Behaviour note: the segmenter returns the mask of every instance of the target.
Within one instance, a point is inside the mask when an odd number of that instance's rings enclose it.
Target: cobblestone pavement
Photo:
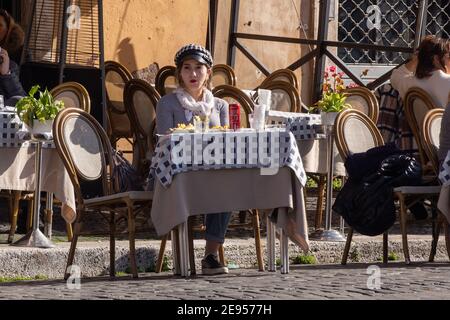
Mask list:
[[[278,272],[260,272],[248,269],[231,270],[229,275],[191,277],[186,279],[174,276],[170,273],[156,274],[152,273],[140,274],[140,278],[135,280],[127,276],[119,277],[114,280],[105,277],[81,279],[80,289],[68,289],[65,282],[61,280],[47,281],[30,281],[0,284],[1,298],[6,299],[179,299],[242,299],[247,300],[336,299],[450,299],[450,263],[417,263],[407,266],[403,263],[391,263],[387,266],[377,265],[362,264],[336,265],[314,265],[292,266],[289,274],[283,275]],[[381,277],[377,278],[378,270]]]

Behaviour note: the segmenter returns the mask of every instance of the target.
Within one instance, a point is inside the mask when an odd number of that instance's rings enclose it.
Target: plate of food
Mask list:
[[[194,132],[194,126],[191,124],[177,124],[177,127],[173,128],[170,129],[170,132],[173,133],[187,133]]]
[[[227,125],[223,126],[214,126],[210,127],[208,131],[211,132],[225,132],[229,130],[229,126]]]

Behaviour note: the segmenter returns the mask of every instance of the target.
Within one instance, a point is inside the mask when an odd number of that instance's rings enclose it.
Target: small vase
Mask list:
[[[33,127],[28,129],[33,135],[37,135],[50,134],[52,133],[53,120],[46,120],[43,122],[40,121],[36,119],[34,119],[33,122]]]
[[[339,113],[340,112],[322,112],[322,110],[320,114],[321,116],[322,124],[331,126],[334,125],[336,119]]]

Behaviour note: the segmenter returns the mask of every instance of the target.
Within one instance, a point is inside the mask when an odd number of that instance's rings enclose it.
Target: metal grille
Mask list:
[[[411,0],[340,0],[339,5],[338,40],[344,42],[380,45],[386,46],[411,47],[414,41],[416,20],[417,5],[417,1]],[[345,63],[372,64],[397,64],[404,61],[408,55],[404,53],[344,48],[338,48],[338,55]]]
[[[100,54],[99,45],[98,10],[98,1],[90,0],[73,0],[69,1],[69,5],[75,5],[80,11],[71,11],[67,13],[63,10],[64,1],[37,0],[35,13],[33,17],[32,24],[31,33],[29,37],[29,46],[27,49],[28,57],[28,61],[59,63],[61,50],[62,24],[71,25],[74,27],[68,28],[66,54],[66,63],[81,65],[98,67]]]
[[[450,38],[450,2],[447,0],[437,0],[431,1],[428,5],[428,11],[426,29],[426,33],[448,39]]]

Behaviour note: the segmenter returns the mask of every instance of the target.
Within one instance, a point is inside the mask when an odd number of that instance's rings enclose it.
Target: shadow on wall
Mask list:
[[[117,61],[122,64],[126,66],[130,71],[134,71],[137,70],[136,56],[135,53],[134,47],[131,43],[131,39],[132,38],[128,37],[121,41],[117,47],[115,56],[117,56]]]

